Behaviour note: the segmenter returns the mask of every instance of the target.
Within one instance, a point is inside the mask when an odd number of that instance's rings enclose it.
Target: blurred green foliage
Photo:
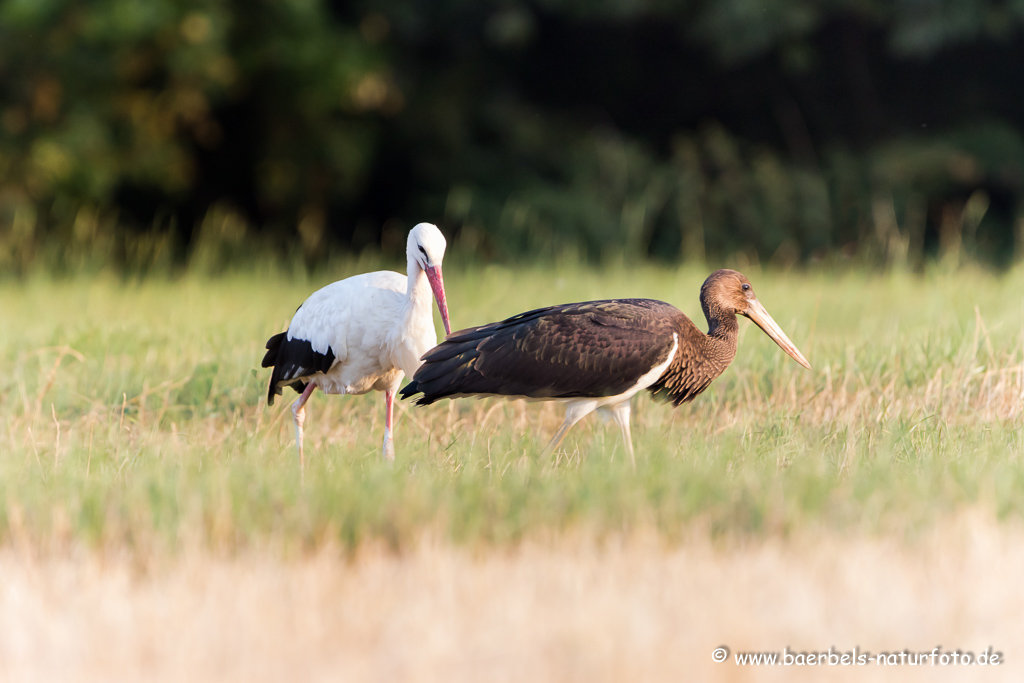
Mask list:
[[[872,0],[570,0],[504,1],[329,0],[5,0],[0,3],[0,269],[17,273],[40,264],[59,271],[113,266],[141,271],[191,264],[210,270],[265,249],[313,264],[340,250],[373,247],[399,254],[404,230],[419,220],[435,221],[455,236],[455,248],[478,258],[549,258],[570,252],[592,260],[653,257],[670,261],[734,255],[786,264],[843,255],[911,267],[934,255],[954,263],[970,257],[1005,265],[1024,250],[1024,110],[1024,48],[1020,47],[1024,2],[987,0],[877,2]]]

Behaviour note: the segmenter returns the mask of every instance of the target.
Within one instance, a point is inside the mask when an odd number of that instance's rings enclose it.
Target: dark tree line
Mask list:
[[[277,245],[315,260],[334,250],[371,246],[397,252],[405,230],[420,219],[442,223],[459,247],[487,258],[545,257],[570,250],[596,260],[616,253],[675,260],[743,252],[752,257],[794,262],[846,253],[899,262],[968,256],[1004,265],[1024,250],[1021,193],[1024,186],[1024,3],[831,0],[473,1],[137,0],[8,0],[0,5],[0,255],[16,265],[43,253],[71,255],[87,249],[144,267],[147,261],[185,259],[198,244]]]

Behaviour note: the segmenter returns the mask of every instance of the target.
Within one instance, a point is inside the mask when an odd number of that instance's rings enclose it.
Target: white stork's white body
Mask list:
[[[419,358],[437,343],[431,309],[431,291],[424,272],[416,267],[417,272],[406,277],[392,271],[381,271],[358,275],[328,285],[311,295],[297,311],[288,328],[287,339],[309,340],[314,351],[323,354],[332,348],[335,358],[330,369],[310,376],[309,381],[328,394],[364,394],[371,390],[385,391],[400,382],[403,374],[411,376],[420,365]]]
[[[437,343],[431,308],[432,293],[437,300],[447,332],[450,328],[441,273],[441,262],[445,248],[444,238],[434,225],[420,223],[410,233],[408,247],[408,271],[406,276],[388,270],[358,275],[328,285],[313,293],[297,310],[286,332],[271,338],[263,367],[274,366],[268,397],[268,402],[286,386],[291,386],[301,393],[292,406],[300,464],[304,466],[303,439],[304,405],[316,387],[328,394],[363,394],[373,390],[385,392],[386,418],[383,452],[385,459],[394,459],[392,428],[394,395],[405,375],[412,376],[421,363],[420,358]]]

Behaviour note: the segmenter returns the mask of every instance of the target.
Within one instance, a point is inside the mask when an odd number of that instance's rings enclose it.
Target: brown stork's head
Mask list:
[[[757,325],[790,356],[807,369],[811,368],[808,362],[768,313],[764,307],[758,300],[749,281],[743,274],[733,270],[724,269],[713,272],[706,280],[701,289],[701,305],[712,328],[722,317],[740,315],[747,317]]]

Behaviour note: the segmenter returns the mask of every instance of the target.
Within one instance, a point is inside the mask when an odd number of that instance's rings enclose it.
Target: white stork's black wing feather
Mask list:
[[[287,331],[271,336],[266,345],[267,351],[261,363],[264,368],[274,366],[268,389],[268,404],[273,406],[275,396],[282,394],[282,387],[289,386],[301,393],[305,388],[306,382],[302,379],[318,372],[327,372],[331,367],[335,359],[334,351],[329,346],[326,353],[319,353],[313,349],[311,342],[299,338],[287,339]]]
[[[426,405],[442,398],[470,395],[495,395],[540,398],[600,397],[620,394],[635,386],[641,377],[668,358],[674,344],[680,312],[665,302],[644,299],[596,301],[562,305],[530,311],[500,322],[457,332],[425,355],[423,364],[402,392],[403,399],[422,392],[417,404]]]

